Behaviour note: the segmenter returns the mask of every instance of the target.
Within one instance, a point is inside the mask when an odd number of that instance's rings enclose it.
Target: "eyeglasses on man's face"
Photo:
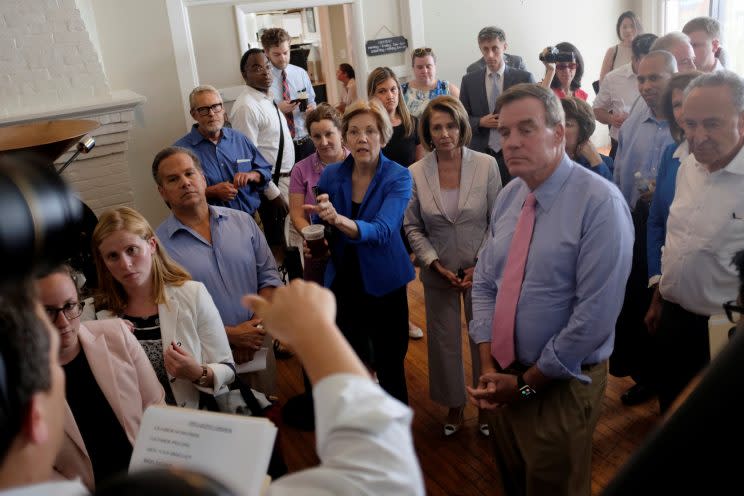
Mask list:
[[[70,302],[61,307],[57,307],[45,306],[45,311],[51,322],[55,322],[60,312],[63,314],[68,321],[78,318],[82,313],[84,305],[84,302],[76,302],[74,303]]]
[[[223,108],[223,103],[218,103],[208,106],[199,107],[193,110],[201,116],[206,116],[210,114],[210,112],[217,113],[221,112]]]
[[[724,309],[727,317],[731,323],[738,323],[744,313],[744,308],[736,303],[738,302],[733,300],[727,302],[722,305]]]

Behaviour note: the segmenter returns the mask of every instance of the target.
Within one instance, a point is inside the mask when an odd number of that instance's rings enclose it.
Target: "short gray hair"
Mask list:
[[[502,107],[509,103],[528,98],[534,98],[540,101],[543,105],[545,112],[545,123],[547,127],[553,128],[558,124],[565,124],[565,113],[560,100],[551,89],[545,88],[537,84],[529,83],[522,83],[511,87],[499,96],[496,102],[496,107],[495,112],[499,113]]]
[[[675,31],[666,34],[658,38],[651,46],[651,51],[665,50],[666,51],[671,52],[674,47],[680,44],[685,43],[690,44],[690,38],[684,33]]]
[[[696,88],[720,87],[724,86],[729,88],[731,92],[732,100],[737,112],[744,112],[744,79],[734,72],[727,70],[722,70],[703,74],[697,77],[689,83],[684,92],[685,98]]]
[[[483,28],[479,31],[477,39],[479,44],[482,42],[497,39],[502,42],[506,42],[506,35],[503,29],[495,26],[488,26]]]
[[[199,94],[209,92],[216,94],[220,98],[220,102],[222,102],[222,98],[218,90],[212,85],[204,84],[205,85],[200,85],[193,89],[189,95],[189,100],[190,110],[194,110],[196,102],[196,98]]]
[[[672,53],[666,50],[653,50],[643,57],[643,59],[657,58],[662,60],[665,66],[665,69],[671,74],[678,72],[678,68],[676,59]]]

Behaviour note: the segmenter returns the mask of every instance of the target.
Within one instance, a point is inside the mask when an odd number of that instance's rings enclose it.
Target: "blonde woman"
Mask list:
[[[332,228],[333,233],[329,245],[331,255],[323,282],[335,293],[338,305],[337,324],[361,359],[376,372],[381,386],[394,397],[407,404],[408,399],[404,365],[408,344],[407,326],[408,310],[406,286],[414,277],[414,271],[400,235],[403,215],[411,194],[411,177],[407,170],[384,155],[381,151],[392,135],[392,129],[387,112],[375,101],[354,103],[347,109],[342,122],[342,133],[351,154],[342,162],[326,166],[318,183],[321,193],[316,204],[308,204],[303,207]]]
[[[227,387],[234,379],[234,364],[226,333],[218,312],[204,285],[192,280],[188,272],[170,258],[161,245],[148,222],[136,211],[127,207],[121,207],[102,214],[93,233],[93,252],[99,279],[99,291],[96,298],[96,306],[103,310],[98,316],[115,316],[126,320],[148,356],[165,391],[167,403],[184,407],[199,408],[200,392],[215,395],[227,392]]]

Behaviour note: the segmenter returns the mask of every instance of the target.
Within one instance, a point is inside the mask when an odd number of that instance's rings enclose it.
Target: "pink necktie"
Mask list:
[[[518,219],[503,272],[503,276],[496,298],[492,330],[491,353],[502,369],[509,367],[515,360],[515,349],[514,334],[516,311],[524,275],[525,268],[535,221],[535,209],[536,199],[534,193],[528,193]]]

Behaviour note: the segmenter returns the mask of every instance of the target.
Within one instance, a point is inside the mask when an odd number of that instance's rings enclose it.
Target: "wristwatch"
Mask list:
[[[529,399],[538,393],[530,386],[526,383],[524,379],[523,374],[519,374],[517,377],[517,388],[519,392],[521,400],[525,400]]]
[[[207,386],[208,372],[208,368],[204,365],[202,365],[202,373],[200,377],[195,381],[194,382],[200,386]]]

